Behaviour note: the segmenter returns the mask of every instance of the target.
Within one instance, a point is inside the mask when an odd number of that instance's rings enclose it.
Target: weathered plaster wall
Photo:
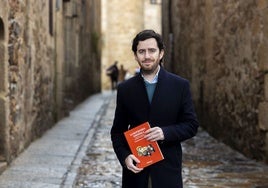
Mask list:
[[[163,27],[164,37],[168,47],[168,55],[166,61],[167,67],[177,73],[187,78],[191,81],[192,85],[193,96],[201,123],[211,134],[235,148],[250,157],[261,160],[268,159],[267,134],[268,129],[267,112],[267,64],[268,60],[267,55],[267,30],[268,6],[267,1],[261,0],[221,0],[217,1],[207,0],[194,1],[180,0],[163,2],[163,16],[165,20]]]

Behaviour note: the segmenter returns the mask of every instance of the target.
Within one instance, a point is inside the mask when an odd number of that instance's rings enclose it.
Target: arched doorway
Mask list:
[[[6,93],[6,86],[7,84],[5,83],[7,79],[6,80],[7,75],[6,66],[6,51],[4,39],[5,38],[5,34],[4,23],[1,17],[0,18],[0,171],[1,169],[6,160],[6,150],[7,144],[6,140],[7,136],[7,127],[6,129],[7,123],[7,116]]]

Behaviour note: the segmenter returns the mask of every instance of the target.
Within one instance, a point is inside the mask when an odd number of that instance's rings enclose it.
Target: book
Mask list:
[[[157,141],[151,142],[147,140],[144,138],[145,132],[146,130],[150,128],[150,126],[149,122],[145,122],[125,132],[124,133],[126,139],[133,155],[137,157],[140,161],[136,166],[140,168],[143,168],[153,164],[164,159],[163,155]]]

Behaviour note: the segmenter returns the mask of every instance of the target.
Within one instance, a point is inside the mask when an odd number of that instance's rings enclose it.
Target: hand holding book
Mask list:
[[[144,169],[142,168],[140,168],[135,165],[136,164],[140,163],[140,160],[132,154],[130,154],[125,160],[126,167],[130,170],[135,173],[138,173]]]
[[[161,129],[156,127],[154,128],[150,128],[150,126],[148,122],[146,122],[136,127],[125,132],[124,134],[128,143],[132,153],[135,157],[135,159],[132,155],[132,157],[128,156],[128,160],[132,159],[133,161],[137,162],[137,167],[141,169],[142,168],[146,167],[164,159],[164,158],[156,140],[163,139],[165,139],[163,135],[162,130],[158,130]],[[139,162],[136,160],[138,158]],[[128,166],[128,168],[132,168],[130,167]],[[136,169],[137,171],[140,169]]]
[[[144,138],[152,142],[160,140],[164,140],[164,135],[162,129],[159,127],[154,127],[152,128],[151,128],[145,131],[145,133]]]

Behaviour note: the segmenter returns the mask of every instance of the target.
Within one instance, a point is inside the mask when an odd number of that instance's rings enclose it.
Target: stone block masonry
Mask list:
[[[97,41],[91,37],[100,33],[100,2],[97,0],[92,0],[80,2],[75,0],[65,1],[61,0],[57,1],[51,0],[42,1],[28,0],[0,0],[0,110],[0,159],[9,163],[28,147],[31,142],[42,135],[45,131],[52,127],[56,122],[68,114],[71,109],[90,95],[99,92],[101,87],[100,81],[100,54]],[[92,49],[93,42],[96,49]]]
[[[268,2],[263,0],[214,1],[207,0],[193,1],[189,2],[185,0],[163,1],[163,21],[163,33],[168,49],[167,59],[165,63],[167,68],[191,81],[193,96],[202,126],[218,139],[223,141],[244,154],[252,158],[260,160],[268,161],[268,147],[267,137],[268,131],[267,127],[268,89],[267,71],[268,63],[267,49],[268,43],[268,18],[267,13]]]

